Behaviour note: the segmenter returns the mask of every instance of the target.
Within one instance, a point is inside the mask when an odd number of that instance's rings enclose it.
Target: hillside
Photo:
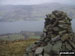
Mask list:
[[[36,41],[39,39],[30,39],[28,40],[24,40],[12,41],[0,41],[0,56],[24,56],[25,51],[27,47],[31,45]]]
[[[31,21],[32,19],[32,21],[41,20],[46,17],[44,16],[54,10],[62,10],[67,12],[71,18],[74,18],[75,16],[75,6],[70,5],[66,5],[57,3],[44,3],[46,4],[34,5],[4,5],[0,6],[0,22],[3,21],[11,21],[9,22],[14,21],[19,21],[23,20],[27,21],[27,20]]]

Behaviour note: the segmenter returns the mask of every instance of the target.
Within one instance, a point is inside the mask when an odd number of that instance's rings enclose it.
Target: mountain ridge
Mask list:
[[[4,21],[5,23],[5,21],[8,22],[19,21],[23,21],[21,20],[26,21],[32,21],[43,20],[45,17],[45,15],[50,13],[54,10],[61,10],[67,12],[68,14],[71,18],[75,18],[75,7],[71,5],[67,5],[58,3],[44,3],[46,4],[34,5],[6,5],[0,6],[0,22]]]

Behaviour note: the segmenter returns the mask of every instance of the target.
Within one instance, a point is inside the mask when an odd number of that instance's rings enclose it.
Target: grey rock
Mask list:
[[[43,36],[41,37],[39,43],[38,41],[39,45],[36,46],[40,46],[34,50],[37,51],[36,53],[35,51],[35,55],[38,51],[39,52],[41,51],[39,50],[43,50],[42,47],[43,45],[44,50],[44,52],[43,52],[45,56],[53,56],[53,54],[58,54],[59,56],[59,51],[74,51],[75,49],[75,42],[73,41],[74,37],[74,36],[71,25],[71,20],[73,20],[69,18],[65,12],[56,10],[51,13],[53,14],[47,14],[45,20],[45,24],[43,32]],[[41,49],[39,49],[40,47]],[[41,52],[42,55],[42,51]]]

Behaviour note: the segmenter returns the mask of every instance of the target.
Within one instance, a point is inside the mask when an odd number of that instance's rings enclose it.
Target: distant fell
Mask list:
[[[3,22],[8,21],[8,22],[19,21],[23,21],[21,20],[26,21],[32,21],[43,20],[45,17],[45,15],[53,11],[54,10],[61,10],[67,12],[68,14],[71,18],[75,18],[75,6],[71,5],[62,4],[56,3],[44,3],[46,4],[34,5],[4,5],[0,6],[0,22],[5,21]]]

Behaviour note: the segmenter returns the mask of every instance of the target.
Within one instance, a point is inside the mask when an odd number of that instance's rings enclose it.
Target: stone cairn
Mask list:
[[[72,32],[71,21],[72,19],[69,18],[65,12],[56,10],[54,11],[50,14],[46,15],[45,21],[44,25],[45,23],[43,33],[39,41],[34,43],[33,45],[28,48],[30,49],[27,48],[26,52],[27,50],[27,56],[28,56],[30,51],[31,52],[34,54],[31,56],[62,56],[61,52],[63,51],[67,52],[70,51],[75,52],[75,40],[74,42],[75,39],[73,31]]]

